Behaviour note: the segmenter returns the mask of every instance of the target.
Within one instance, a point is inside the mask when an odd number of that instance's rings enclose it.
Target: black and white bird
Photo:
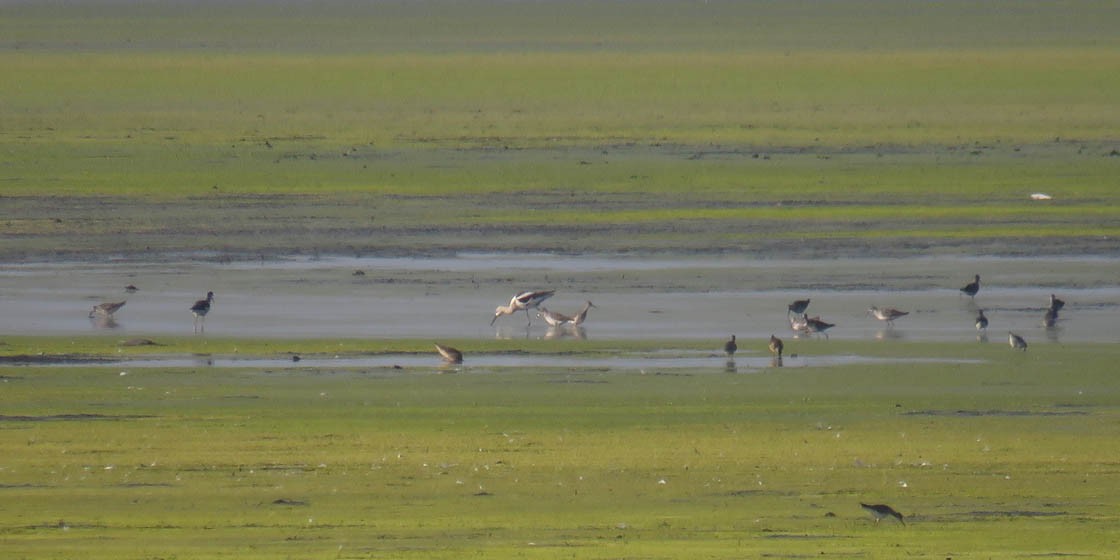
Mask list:
[[[736,335],[731,335],[729,340],[725,342],[724,347],[724,351],[727,356],[733,356],[737,350]]]
[[[1025,352],[1028,346],[1028,345],[1024,338],[1014,333],[1009,331],[1009,345],[1014,349],[1021,350]]]
[[[885,504],[868,504],[860,502],[861,508],[871,514],[875,519],[876,523],[887,517],[893,517],[905,526],[903,515],[890,506]]]
[[[977,316],[975,320],[975,327],[977,331],[986,331],[989,324],[989,319],[985,316],[984,311],[980,309]]]
[[[529,309],[538,308],[541,303],[554,295],[555,292],[550,290],[544,290],[540,291],[524,291],[512,297],[508,306],[497,306],[491,324],[492,326],[499,317],[506,315],[511,315],[519,311],[524,310],[529,324],[531,324],[531,318],[529,314]]]
[[[191,306],[190,310],[194,316],[194,328],[195,332],[199,332],[204,331],[204,323],[205,317],[210,310],[215,296],[211,290],[207,295],[205,299],[198,300]]]

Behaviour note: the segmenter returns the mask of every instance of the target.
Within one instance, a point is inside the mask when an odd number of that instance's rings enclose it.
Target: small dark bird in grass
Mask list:
[[[461,351],[452,347],[443,345],[436,343],[435,347],[445,361],[449,363],[458,364],[463,362],[463,355]]]
[[[724,347],[724,352],[729,356],[733,356],[737,350],[736,335],[733,334],[728,341],[725,342]]]
[[[876,523],[889,516],[896,518],[901,523],[905,525],[903,515],[890,506],[885,504],[868,504],[860,502],[860,507],[871,514],[875,519]]]

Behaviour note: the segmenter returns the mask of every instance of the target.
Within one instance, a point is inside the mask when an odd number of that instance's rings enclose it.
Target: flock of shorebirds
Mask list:
[[[536,310],[538,317],[542,319],[553,329],[580,329],[587,318],[590,309],[596,307],[591,301],[586,301],[579,311],[571,316],[550,310],[541,304],[556,294],[554,290],[521,291],[511,298],[509,304],[499,306],[495,309],[491,325],[504,316],[512,316],[524,310],[528,325],[532,320],[529,310]],[[828,335],[827,331],[836,325],[823,320],[820,316],[809,317],[807,313],[811,300],[807,298],[790,303],[787,307],[789,325],[795,336]],[[211,290],[204,299],[196,301],[189,309],[194,317],[194,332],[204,332],[205,318],[214,302],[214,294]],[[892,328],[896,319],[908,316],[909,312],[890,307],[871,306],[866,313]],[[89,313],[90,318],[108,320],[125,305],[126,301],[101,303],[93,306]],[[1059,313],[1066,303],[1051,293],[1050,301],[1043,318],[1043,325],[1049,328],[1057,324]],[[435,348],[446,362],[456,364],[463,363],[463,353],[456,348],[436,343]],[[771,334],[767,347],[780,366],[783,356],[784,342],[779,338]],[[960,288],[961,293],[974,299],[981,287],[980,275],[976,274],[973,281]],[[1008,343],[1013,349],[1025,351],[1029,345],[1022,336],[1008,331]],[[975,321],[975,329],[986,336],[989,320],[983,309],[979,309]],[[738,349],[736,336],[732,335],[724,344],[724,353],[731,358]],[[126,287],[126,291],[134,292],[138,289],[131,285]]]

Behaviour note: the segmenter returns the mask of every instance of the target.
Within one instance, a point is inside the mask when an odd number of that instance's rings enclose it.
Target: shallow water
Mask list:
[[[0,271],[0,335],[71,335],[112,332],[124,338],[192,334],[193,320],[188,307],[211,289],[217,297],[201,336],[422,338],[445,339],[581,337],[611,339],[712,339],[716,348],[733,332],[743,341],[768,338],[771,333],[791,339],[785,306],[794,299],[813,298],[808,313],[836,324],[828,333],[831,340],[853,339],[966,341],[978,339],[973,324],[977,307],[983,307],[991,320],[989,340],[1003,344],[1010,329],[1035,342],[1116,342],[1120,336],[1115,328],[1120,302],[1120,260],[1096,257],[1035,259],[931,257],[906,259],[764,260],[741,258],[625,258],[475,254],[443,259],[311,258],[221,264],[189,261],[153,264],[132,261],[39,263],[8,266]],[[556,289],[545,307],[573,315],[587,299],[596,304],[581,332],[548,330],[539,318],[528,328],[525,314],[499,318],[492,328],[493,309],[523,289]],[[128,300],[112,324],[97,323],[86,316],[96,302]],[[865,314],[869,305],[896,307],[911,312],[888,328]],[[1067,301],[1057,328],[1047,329],[1040,323],[1051,292]],[[957,290],[977,272],[985,284],[974,301]],[[134,283],[140,290],[128,295],[123,288]]]

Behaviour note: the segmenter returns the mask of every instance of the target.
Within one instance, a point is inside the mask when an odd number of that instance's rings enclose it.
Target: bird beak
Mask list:
[[[499,316],[495,314],[490,323],[491,327],[493,325],[498,317]]]

